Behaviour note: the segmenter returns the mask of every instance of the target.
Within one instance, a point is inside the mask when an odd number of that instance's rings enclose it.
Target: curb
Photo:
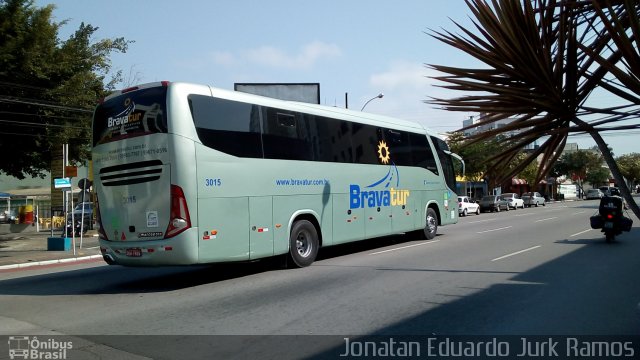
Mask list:
[[[68,263],[84,261],[97,259],[101,259],[104,257],[101,255],[92,255],[90,256],[79,257],[65,258],[61,259],[40,261],[25,263],[18,264],[4,265],[0,266],[0,271],[6,270],[21,269],[34,267],[38,266],[42,266]]]

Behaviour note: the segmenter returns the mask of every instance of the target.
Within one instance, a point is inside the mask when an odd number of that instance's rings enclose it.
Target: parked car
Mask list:
[[[524,202],[525,207],[529,207],[533,206],[538,207],[539,205],[546,206],[545,198],[539,193],[537,192],[527,192],[522,195],[522,199]]]
[[[77,222],[84,214],[84,223],[83,227],[89,230],[93,229],[93,204],[90,202],[84,202],[78,204],[73,211],[73,217]],[[68,214],[68,221],[72,220],[71,219],[71,214]],[[84,206],[84,211],[83,209]]]
[[[509,211],[509,206],[508,201],[503,198],[499,195],[488,195],[483,197],[480,201],[480,210],[483,211],[491,211],[491,212],[495,211],[500,212],[498,211],[504,210]]]
[[[603,196],[604,198],[604,193],[599,189],[594,189],[596,188],[592,189],[588,189],[585,196],[587,200],[594,199],[601,199]]]
[[[0,214],[0,223],[14,223],[18,217],[15,211],[1,211]]]
[[[470,197],[464,196],[458,196],[459,216],[466,216],[470,213],[474,213],[477,215],[481,214],[480,213],[480,205],[473,201],[468,198]]]
[[[508,203],[509,207],[515,209],[520,208],[524,208],[524,202],[517,193],[505,193],[501,195]]]

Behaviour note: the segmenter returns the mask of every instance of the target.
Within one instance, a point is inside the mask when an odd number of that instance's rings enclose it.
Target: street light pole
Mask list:
[[[383,98],[384,94],[382,93],[381,93],[376,96],[370,99],[365,103],[361,109],[362,112],[366,106],[372,101],[377,98]]]

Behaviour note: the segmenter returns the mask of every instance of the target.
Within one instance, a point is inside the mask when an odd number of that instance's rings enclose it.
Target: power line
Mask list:
[[[12,103],[16,103],[30,105],[34,105],[38,106],[55,108],[65,110],[83,112],[89,113],[93,113],[93,110],[82,109],[80,108],[75,108],[59,105],[47,104],[39,102],[35,102],[35,100],[31,101],[26,101],[8,98],[0,98],[0,102]]]
[[[62,116],[54,115],[41,114],[27,113],[19,112],[5,111],[0,111],[0,114],[17,115],[21,116],[34,117],[46,117],[55,119],[70,120],[77,120],[81,118],[79,117]]]
[[[26,133],[22,133],[8,132],[0,131],[0,135],[4,135],[21,136],[40,137],[44,137],[47,135],[43,134]],[[69,139],[89,140],[90,140],[91,137],[85,136],[81,137],[69,137]]]
[[[11,120],[0,119],[0,123],[9,123],[16,124],[16,126],[38,127],[57,127],[61,128],[80,129],[84,129],[84,127],[62,125],[56,124],[46,124],[40,123],[26,122]]]

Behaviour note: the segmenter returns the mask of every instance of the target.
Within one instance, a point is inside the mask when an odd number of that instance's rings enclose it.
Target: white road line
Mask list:
[[[535,246],[533,247],[519,251],[496,258],[490,261],[492,261],[492,262],[507,258],[512,256],[526,252],[532,250],[542,247],[540,246]]]
[[[572,215],[575,215],[581,214],[587,212],[587,210],[582,210],[584,211],[577,212]]]
[[[588,232],[592,230],[593,229],[588,229],[587,230],[568,236],[570,237],[574,237]]]
[[[504,227],[495,229],[488,230],[477,232],[477,234],[481,234],[484,233],[497,231],[502,230],[508,229],[512,227],[513,226],[506,226],[508,227]]]
[[[402,247],[385,250],[372,253],[368,254],[371,255],[375,255],[393,251],[400,250],[413,247],[430,244],[435,243],[441,241],[439,240],[435,240],[431,241],[426,241],[421,243],[410,245],[404,246]]]
[[[550,217],[552,218],[547,218],[534,221],[536,222],[540,222],[550,220],[556,219],[559,217]]]
[[[486,220],[482,220],[472,221],[468,223],[470,224],[479,223],[495,221],[498,219],[487,219]]]
[[[532,215],[531,213],[527,213],[525,214],[521,214],[513,215],[514,217],[527,216]]]

